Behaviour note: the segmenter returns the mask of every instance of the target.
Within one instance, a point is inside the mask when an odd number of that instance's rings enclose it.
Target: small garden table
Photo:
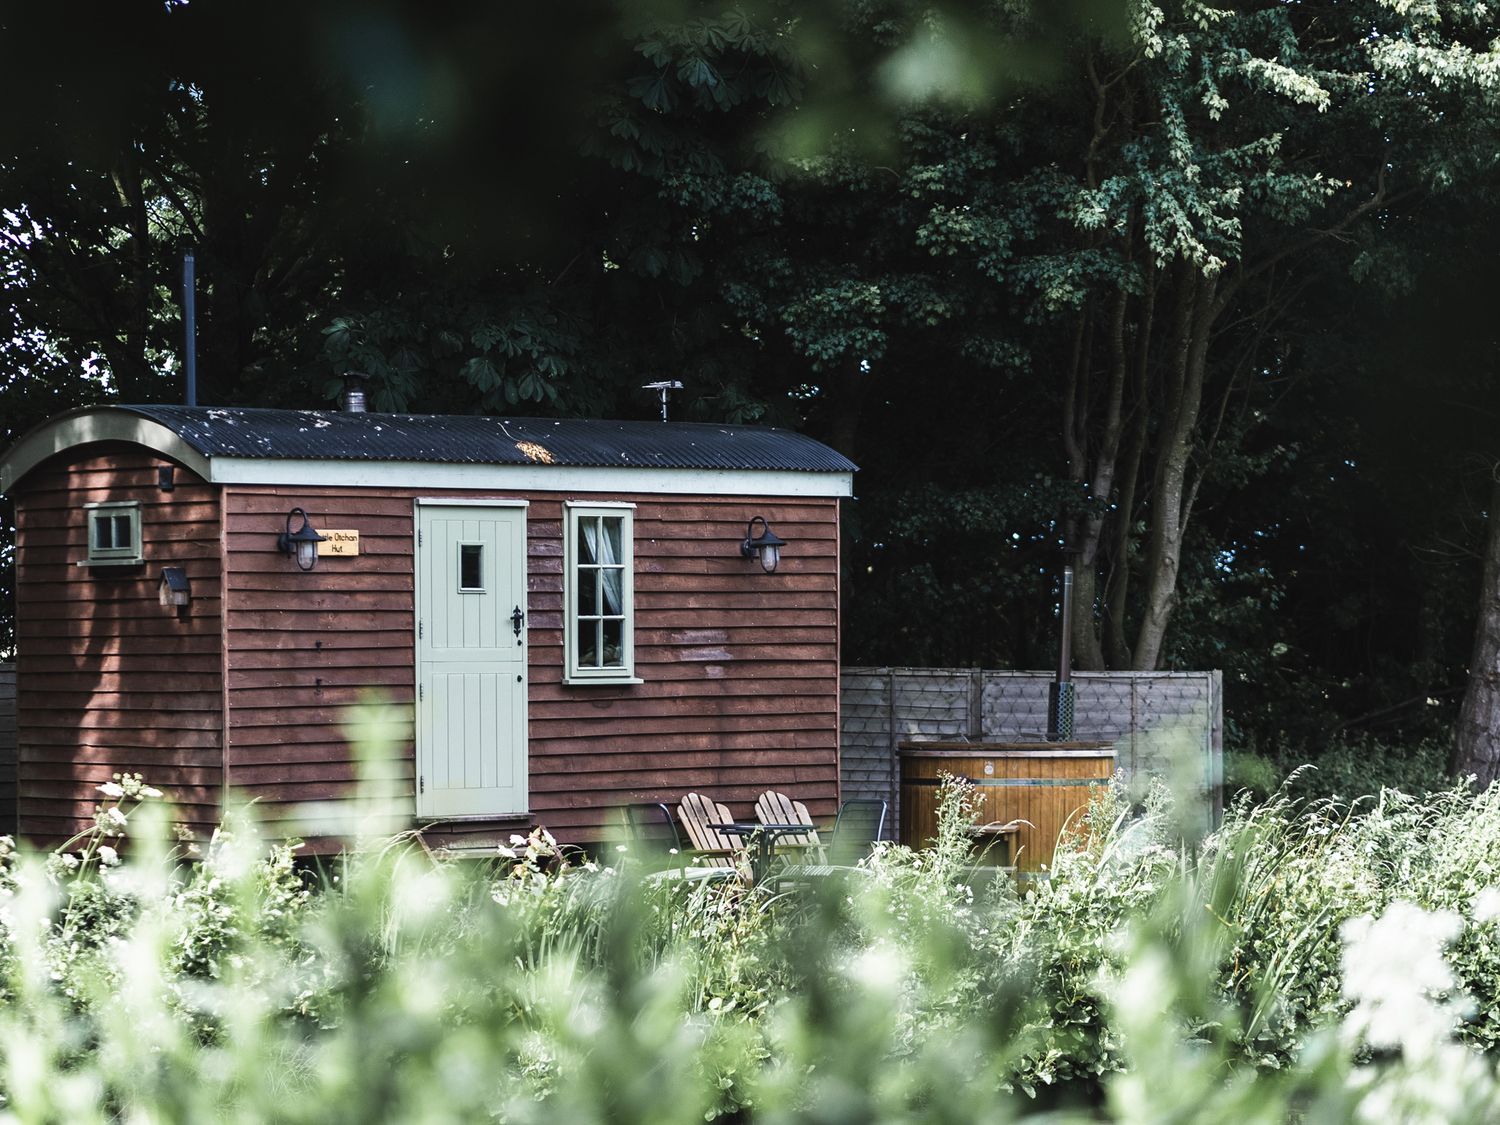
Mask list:
[[[816,830],[811,825],[801,824],[746,822],[715,823],[714,828],[721,833],[743,838],[751,848],[750,857],[752,883],[760,883],[769,871],[776,841],[784,836],[806,834]]]

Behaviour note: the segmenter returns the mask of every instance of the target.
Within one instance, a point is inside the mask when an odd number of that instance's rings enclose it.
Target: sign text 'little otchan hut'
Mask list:
[[[324,541],[317,543],[317,552],[319,556],[338,556],[351,557],[360,555],[360,534],[357,529],[347,530],[323,530]]]

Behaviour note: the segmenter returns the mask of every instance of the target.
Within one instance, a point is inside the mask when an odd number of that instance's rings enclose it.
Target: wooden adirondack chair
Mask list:
[[[807,860],[826,862],[823,845],[806,806],[782,793],[768,790],[761,795],[755,806],[757,819],[764,824],[807,824],[810,830],[804,834],[782,836],[777,842],[778,849],[796,849]]]
[[[700,866],[736,867],[743,856],[745,845],[742,839],[721,833],[713,826],[733,822],[733,817],[726,806],[719,804],[700,794],[688,793],[681,798],[678,810],[679,817],[696,852]]]

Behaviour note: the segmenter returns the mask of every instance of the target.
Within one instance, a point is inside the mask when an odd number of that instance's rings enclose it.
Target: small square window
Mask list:
[[[85,565],[94,566],[140,564],[143,560],[139,502],[110,502],[85,505],[88,533],[88,553]]]

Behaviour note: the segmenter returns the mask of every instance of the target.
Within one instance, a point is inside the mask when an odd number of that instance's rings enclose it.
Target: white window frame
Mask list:
[[[563,514],[564,554],[564,683],[578,685],[601,684],[638,684],[644,682],[635,676],[634,537],[633,521],[635,504],[619,502],[581,502],[565,501]],[[596,517],[621,518],[622,586],[622,665],[615,667],[580,667],[579,662],[578,568],[581,558],[578,541],[580,521]]]
[[[86,531],[86,559],[77,565],[90,567],[140,565],[143,561],[140,501],[116,501],[84,504]],[[127,514],[130,518],[129,544],[120,547],[100,548],[96,546],[95,525],[96,518],[103,516],[112,518]]]

